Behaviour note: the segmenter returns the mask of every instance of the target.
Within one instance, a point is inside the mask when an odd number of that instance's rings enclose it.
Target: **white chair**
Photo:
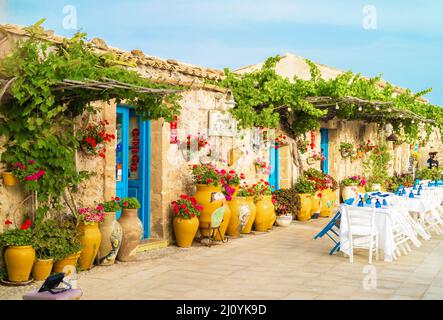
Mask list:
[[[349,249],[350,263],[353,263],[354,248],[367,249],[369,250],[369,264],[372,264],[373,253],[375,250],[376,260],[378,260],[379,237],[375,225],[375,208],[354,207],[347,205],[343,206],[348,225],[348,236],[350,248]]]
[[[423,225],[414,219],[414,218],[410,215],[414,213],[409,212],[409,209],[403,198],[399,196],[391,196],[389,202],[390,200],[392,204],[396,209],[406,220],[413,228],[416,234],[421,236],[422,238],[426,240],[430,240],[431,239],[431,235],[424,229]]]

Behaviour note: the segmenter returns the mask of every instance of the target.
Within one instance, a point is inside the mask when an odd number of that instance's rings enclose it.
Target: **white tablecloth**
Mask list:
[[[379,234],[379,249],[383,251],[384,257],[384,261],[389,262],[393,262],[393,255],[396,249],[392,227],[392,222],[390,218],[389,209],[379,208],[376,210],[375,221],[376,229]],[[344,214],[343,205],[340,207],[342,214],[340,225],[340,251],[348,255],[350,252],[350,248],[348,234],[348,222]]]

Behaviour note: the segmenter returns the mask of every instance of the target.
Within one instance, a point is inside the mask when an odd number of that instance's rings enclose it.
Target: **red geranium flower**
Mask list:
[[[5,220],[5,225],[12,225],[13,223],[9,218]]]

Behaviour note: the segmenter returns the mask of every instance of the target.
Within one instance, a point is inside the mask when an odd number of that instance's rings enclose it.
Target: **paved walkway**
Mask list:
[[[276,228],[270,233],[258,233],[229,241],[229,243],[209,248],[197,245],[190,249],[169,248],[155,252],[140,255],[139,261],[131,263],[120,263],[110,267],[97,267],[86,273],[81,273],[78,282],[84,292],[84,299],[443,299],[443,236],[433,236],[432,240],[423,243],[422,247],[392,263],[377,261],[372,265],[376,267],[377,277],[377,289],[364,290],[364,284],[366,275],[363,271],[367,263],[367,251],[358,252],[353,265],[340,253],[333,256],[327,255],[331,245],[327,239],[312,240],[313,236],[318,232],[327,221],[322,219],[303,224],[295,222],[288,228]],[[17,289],[0,287],[0,299],[20,299],[23,290],[30,290],[30,287]]]

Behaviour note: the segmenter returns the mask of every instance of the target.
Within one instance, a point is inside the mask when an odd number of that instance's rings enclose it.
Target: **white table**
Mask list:
[[[375,222],[376,228],[379,234],[379,248],[383,251],[384,257],[384,261],[388,262],[392,262],[394,254],[396,247],[394,240],[394,236],[392,228],[392,221],[391,221],[389,209],[385,208],[376,208]],[[342,215],[340,226],[340,251],[348,255],[350,252],[350,248],[348,234],[348,223],[346,217]],[[341,212],[345,212],[342,209],[343,205],[340,208]]]

